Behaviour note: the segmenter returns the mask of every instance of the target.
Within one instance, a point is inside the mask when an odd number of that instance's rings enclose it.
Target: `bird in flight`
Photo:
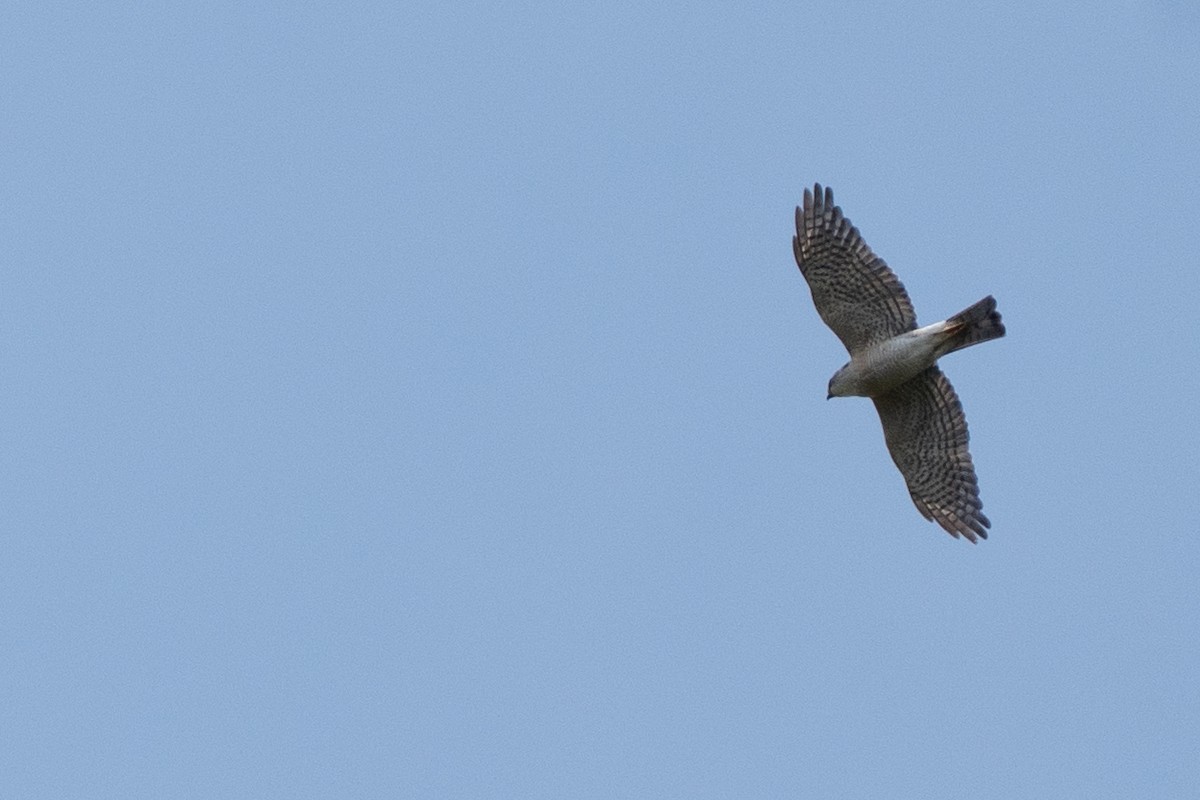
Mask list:
[[[818,314],[845,345],[852,359],[829,380],[828,397],[870,396],[880,416],[887,447],[920,513],[955,537],[964,536],[972,542],[986,537],[990,522],[982,513],[977,480],[968,448],[968,430],[961,404],[952,386],[936,364],[945,354],[1006,335],[994,298],[989,296],[946,320],[918,328],[912,304],[900,280],[870,248],[833,200],[832,190],[815,183],[812,191],[805,189],[803,208],[796,208],[796,234],[792,241],[796,261],[810,288]]]

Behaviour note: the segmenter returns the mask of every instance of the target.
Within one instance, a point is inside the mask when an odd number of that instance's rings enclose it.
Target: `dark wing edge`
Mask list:
[[[916,328],[916,316],[904,286],[881,258],[875,255],[856,229],[834,202],[832,190],[817,183],[811,192],[805,189],[803,207],[796,207],[796,234],[793,238],[794,255],[798,266],[809,284],[818,313],[852,354],[869,345]]]
[[[904,478],[915,506],[926,519],[934,521],[954,537],[964,536],[973,543],[979,538],[986,539],[991,523],[981,510],[977,479],[968,447],[969,437],[966,420],[957,394],[940,369],[934,366],[892,391],[873,399],[879,414],[889,452]]]

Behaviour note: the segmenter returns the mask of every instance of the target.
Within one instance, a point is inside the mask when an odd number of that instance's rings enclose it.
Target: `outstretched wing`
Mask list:
[[[940,369],[934,366],[890,392],[873,399],[881,419],[886,442],[891,456],[905,479],[913,501],[924,518],[935,521],[953,536],[963,535],[974,543],[978,537],[986,539],[990,521],[982,514],[977,481],[968,447],[969,435],[961,404],[953,388]]]
[[[795,259],[810,287],[818,313],[853,355],[863,348],[916,328],[916,316],[903,285],[882,259],[874,254],[851,223],[834,204],[832,190],[815,184],[812,192],[805,190],[803,208],[796,208],[796,235],[793,240]]]

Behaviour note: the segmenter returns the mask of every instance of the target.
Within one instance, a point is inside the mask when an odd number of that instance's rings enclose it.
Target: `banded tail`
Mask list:
[[[996,300],[990,295],[946,320],[947,333],[950,338],[950,345],[945,352],[953,352],[989,340],[1003,337],[1006,332],[999,313],[996,309]]]

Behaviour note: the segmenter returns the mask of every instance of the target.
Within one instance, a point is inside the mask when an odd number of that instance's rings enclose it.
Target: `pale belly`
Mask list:
[[[852,368],[858,376],[859,386],[866,396],[877,396],[885,393],[914,377],[937,362],[939,337],[924,329],[900,335],[878,345],[851,361]]]

